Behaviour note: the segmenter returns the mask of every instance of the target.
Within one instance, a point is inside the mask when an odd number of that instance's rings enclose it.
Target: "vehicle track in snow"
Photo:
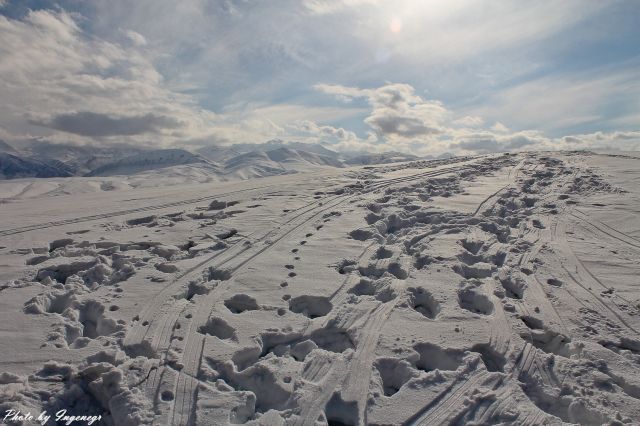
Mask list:
[[[202,347],[205,337],[195,331],[207,321],[211,312],[211,302],[217,299],[219,292],[225,289],[232,280],[233,275],[251,261],[273,247],[279,242],[295,231],[314,220],[321,214],[334,209],[342,203],[367,193],[380,190],[392,185],[429,177],[434,177],[462,170],[460,167],[445,167],[406,176],[384,180],[367,185],[357,192],[328,197],[313,203],[313,206],[297,214],[276,229],[270,231],[257,241],[270,240],[269,244],[252,253],[243,253],[253,251],[249,248],[238,255],[231,256],[221,253],[209,262],[202,262],[194,271],[208,267],[219,269],[224,268],[229,274],[230,278],[218,284],[205,298],[202,302],[198,301],[196,313],[189,325],[189,331],[186,336],[182,358],[185,362],[181,362],[184,366],[177,374],[177,379],[173,393],[180,402],[172,404],[167,418],[171,419],[171,424],[190,424],[196,397],[196,382],[181,377],[181,375],[196,377],[200,369],[202,354]],[[164,337],[159,340],[165,343],[157,349],[167,351],[172,337],[168,331],[171,327],[165,326],[163,330]],[[156,307],[144,310],[149,320],[143,320],[141,315],[139,322],[152,321],[158,309],[156,303]],[[143,343],[138,332],[133,338],[129,338],[125,341],[127,346],[134,346]],[[165,287],[175,289],[175,283]],[[163,291],[165,297],[172,291]],[[185,402],[184,398],[189,399],[190,403]],[[250,247],[256,247],[256,241]]]
[[[212,195],[173,202],[147,206],[136,208],[98,214],[94,215],[78,217],[64,220],[47,222],[20,227],[0,230],[0,237],[18,234],[33,231],[73,224],[100,220],[137,213],[164,209],[189,205],[212,200],[223,197],[272,187],[276,184],[260,186],[239,190],[224,192]]]

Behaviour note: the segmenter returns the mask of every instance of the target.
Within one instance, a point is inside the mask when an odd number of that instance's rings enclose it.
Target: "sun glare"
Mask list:
[[[399,33],[402,29],[403,24],[401,19],[396,16],[392,18],[390,23],[389,26],[390,31],[394,33]]]

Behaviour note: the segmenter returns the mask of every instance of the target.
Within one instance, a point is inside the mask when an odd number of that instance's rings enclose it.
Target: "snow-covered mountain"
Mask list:
[[[242,150],[238,149],[234,146],[207,145],[196,150],[195,152],[205,158],[216,163],[222,163],[232,158],[251,151]]]
[[[87,174],[87,176],[99,176],[132,175],[151,170],[155,170],[177,166],[192,165],[226,179],[248,179],[301,171],[317,167],[343,167],[343,163],[338,159],[314,153],[282,147],[270,150],[253,150],[240,154],[232,148],[207,147],[210,149],[198,151],[208,153],[208,158],[200,154],[196,154],[180,149],[172,149],[145,151],[104,164]]]
[[[68,177],[73,176],[73,173],[66,169],[62,163],[47,164],[46,162],[21,157],[6,153],[0,153],[0,179],[12,179],[32,177],[40,178],[63,177]]]
[[[256,151],[261,151],[266,152],[276,150],[283,148],[303,152],[317,154],[322,156],[336,159],[342,157],[339,153],[329,149],[322,144],[314,143],[286,142],[276,139],[258,144],[237,144],[229,146],[209,145],[203,147],[196,150],[197,153],[215,162],[224,162],[235,156]]]
[[[138,173],[149,170],[154,170],[174,166],[190,164],[209,164],[211,163],[201,156],[182,149],[163,149],[157,150],[144,151],[103,165],[88,173],[88,176],[100,176],[129,175]],[[218,169],[212,164],[212,172]]]
[[[55,144],[40,140],[27,140],[13,146],[0,140],[0,153],[13,155],[4,160],[6,171],[4,179],[19,177],[85,176],[89,177],[127,175],[156,174],[164,169],[180,167],[179,176],[191,176],[190,167],[197,176],[207,176],[212,180],[242,180],[304,171],[321,167],[341,168],[347,165],[364,165],[416,160],[416,156],[394,152],[371,154],[363,152],[338,153],[319,143],[286,142],[276,139],[259,144],[238,144],[229,146],[209,145],[191,150],[175,148],[167,149],[154,149],[124,145],[102,146],[81,146],[66,144]]]
[[[107,147],[101,146],[61,144],[57,144],[42,140],[25,140],[15,145],[15,151],[10,153],[26,158],[42,161],[48,164],[55,162],[59,162],[64,164],[66,169],[70,170],[74,176],[82,176],[87,174],[101,166],[148,150],[148,149],[119,144]]]
[[[303,150],[309,152],[313,152],[327,155],[328,153],[339,154],[328,149],[321,144],[317,143],[288,142],[278,139],[273,139],[263,143],[253,144],[235,144],[233,148],[247,150],[258,150],[269,151],[280,148],[287,148],[299,150]]]
[[[273,161],[280,163],[291,164],[304,164],[312,166],[323,166],[342,167],[343,163],[335,158],[307,151],[282,147],[268,151],[266,151],[266,155]]]
[[[287,169],[277,162],[272,160],[264,151],[250,151],[250,152],[236,156],[227,160],[224,164],[225,176],[241,179],[247,179],[277,175],[287,173]]]
[[[2,140],[0,140],[0,153],[8,153],[13,154],[17,153],[17,150],[12,146]]]
[[[341,154],[335,151],[328,148],[324,145],[319,143],[312,143],[292,142],[286,143],[280,140],[273,140],[265,143],[262,149],[267,150],[271,150],[281,148],[285,148],[322,155],[323,156],[333,158],[337,158],[341,157]]]
[[[245,179],[269,176],[288,173],[293,173],[320,167],[343,167],[343,163],[337,159],[310,152],[282,147],[277,149],[267,150],[253,150],[243,154],[228,159],[224,164],[224,171],[226,176],[241,179]]]

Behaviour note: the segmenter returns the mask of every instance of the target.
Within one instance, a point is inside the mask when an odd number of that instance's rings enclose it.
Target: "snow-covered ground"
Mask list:
[[[232,182],[174,180],[163,186],[163,171],[135,179],[155,184],[129,185],[124,178],[79,178],[14,181],[0,186],[0,409],[35,413],[65,409],[77,415],[101,415],[103,424],[122,425],[155,424],[355,425],[518,424],[638,424],[640,417],[640,154],[522,153],[359,167],[317,167],[313,171]]]

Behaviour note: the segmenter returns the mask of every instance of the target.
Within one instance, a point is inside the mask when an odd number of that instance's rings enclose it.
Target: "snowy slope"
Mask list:
[[[123,145],[101,146],[58,144],[49,143],[46,141],[25,141],[20,147],[21,155],[37,160],[49,162],[54,161],[58,161],[64,163],[68,169],[78,176],[82,176],[101,166],[129,156],[135,155],[144,151],[145,149]]]
[[[55,163],[48,164],[45,162],[21,157],[6,153],[0,153],[0,179],[12,179],[32,177],[39,178],[64,177],[72,176],[72,173],[67,170],[63,164]]]
[[[305,164],[311,166],[321,166],[342,167],[342,163],[334,158],[311,152],[282,147],[274,150],[266,151],[266,155],[273,161],[280,163]]]
[[[246,154],[234,155],[225,162],[217,163],[195,154],[180,150],[162,150],[156,151],[146,150],[139,153],[109,161],[104,157],[96,157],[101,165],[87,176],[43,181],[4,181],[0,186],[0,199],[32,198],[43,195],[54,196],[94,192],[126,190],[133,188],[150,188],[177,185],[192,182],[217,182],[253,179],[325,168],[343,167],[341,162],[324,156],[297,150],[275,151],[252,151]],[[63,171],[58,176],[68,176],[76,172],[69,164],[46,158],[43,163]]]
[[[0,405],[28,411],[68,409],[76,414],[100,414],[106,424],[394,425],[461,424],[635,424],[640,416],[640,293],[638,286],[640,247],[640,156],[581,153],[524,153],[350,168],[330,168],[239,182],[210,182],[8,201],[0,209],[0,323],[5,324],[0,337]],[[257,164],[267,167],[275,160],[255,152],[233,164],[240,168]]]
[[[283,174],[287,171],[282,165],[277,162],[272,160],[264,151],[250,151],[250,152],[236,156],[227,160],[224,164],[225,175],[241,179],[249,179]]]
[[[269,176],[287,173],[292,173],[306,171],[320,167],[341,167],[344,165],[338,160],[318,154],[287,148],[277,148],[269,151],[255,150],[236,156],[226,161],[224,165],[225,175],[243,179]]]
[[[14,155],[18,153],[16,149],[14,147],[7,143],[1,140],[0,141],[0,153],[5,153],[14,154]]]
[[[134,186],[140,186],[143,176],[153,176],[157,170],[180,166],[180,170],[173,174],[187,179],[189,175],[198,176],[198,180],[220,181],[238,179],[247,179],[299,172],[321,167],[342,168],[345,164],[360,165],[379,164],[413,160],[418,157],[397,153],[374,154],[360,153],[338,153],[321,144],[316,144],[273,140],[260,144],[239,144],[231,146],[211,145],[199,148],[194,152],[184,149],[151,149],[123,145],[103,146],[80,146],[65,144],[54,144],[39,140],[22,141],[20,151],[16,151],[8,144],[0,145],[0,149],[25,159],[43,163],[54,169],[64,170],[57,176],[84,176],[93,177],[136,176]],[[128,187],[129,183],[123,183],[117,187]],[[8,174],[5,178],[9,179],[12,175]]]
[[[102,165],[89,173],[88,176],[100,176],[129,175],[138,173],[148,170],[152,170],[179,165],[208,163],[203,157],[202,157],[184,150],[178,149],[163,149],[159,150],[144,151],[138,154],[126,157],[113,162]]]
[[[322,155],[327,157],[338,158],[340,154],[326,147],[325,145],[318,143],[286,142],[278,139],[274,139],[263,143],[251,144],[236,144],[228,147],[240,153],[247,153],[253,151],[270,151],[285,148],[299,151],[303,151]]]
[[[216,163],[223,163],[228,160],[234,157],[242,154],[247,152],[239,150],[232,146],[227,147],[223,146],[211,145],[197,149],[195,152],[200,155],[207,159]]]

